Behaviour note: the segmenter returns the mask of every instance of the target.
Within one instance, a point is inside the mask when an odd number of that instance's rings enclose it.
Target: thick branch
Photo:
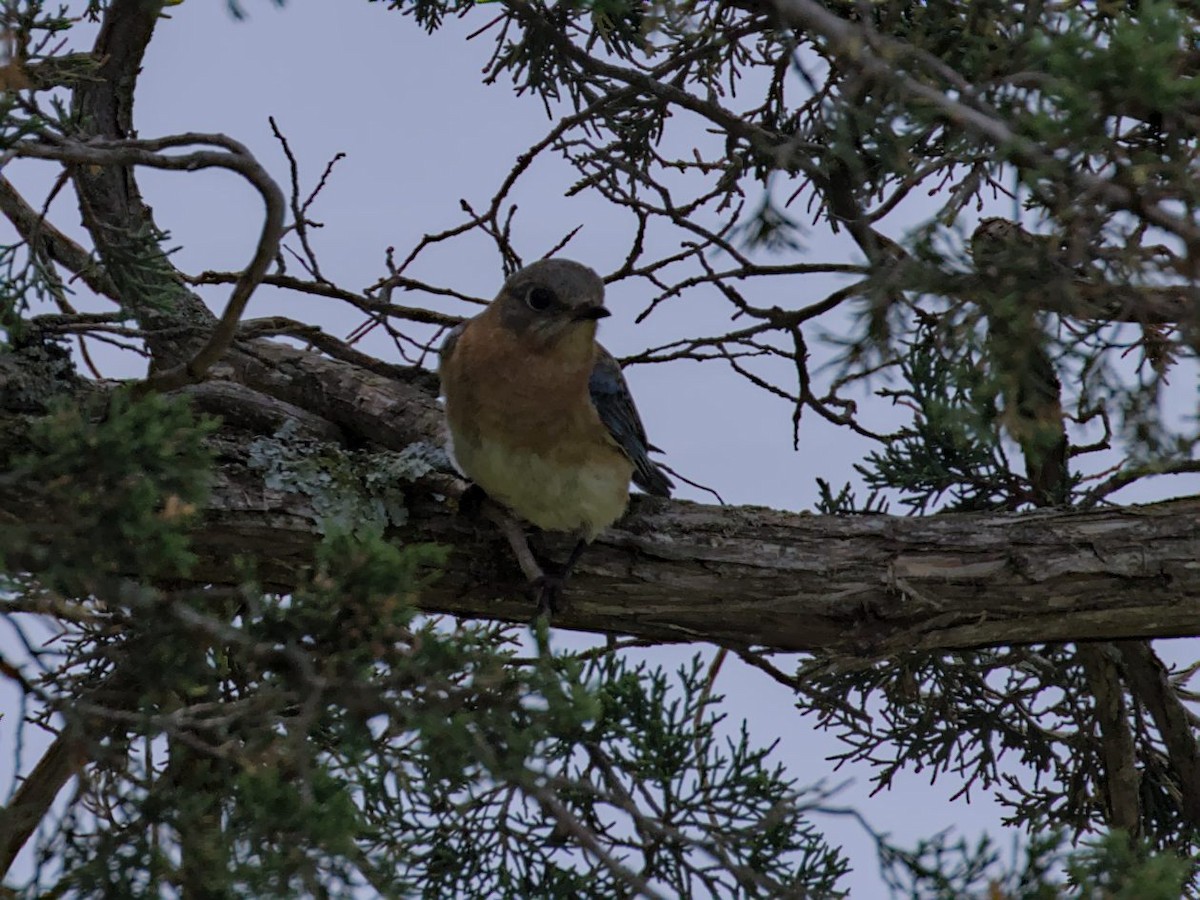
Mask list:
[[[25,778],[8,805],[0,809],[0,874],[7,873],[23,846],[47,814],[59,792],[86,761],[85,745],[76,728],[67,728],[51,745],[33,770]]]
[[[146,341],[159,363],[175,364],[198,348],[193,340],[181,347],[176,337],[167,337],[160,327],[185,324],[205,330],[213,325],[213,317],[200,299],[183,288],[173,267],[161,256],[159,266],[145,266],[146,254],[160,232],[141,196],[132,169],[119,165],[73,165],[70,169],[79,199],[83,220],[106,272],[116,286],[123,306],[135,312],[142,325],[152,329]],[[73,111],[79,126],[78,138],[118,141],[134,136],[133,103],[135,85],[147,45],[157,23],[163,5],[155,0],[114,0],[108,5],[91,56],[101,62],[93,77],[79,83],[73,93]]]
[[[1062,513],[945,515],[920,520],[889,517],[834,518],[648,500],[586,553],[573,578],[569,609],[555,623],[576,630],[622,633],[659,640],[708,640],[728,645],[875,655],[909,650],[1079,639],[1200,635],[1200,498],[1152,506],[1076,514]],[[311,497],[268,492],[254,473],[227,469],[196,544],[204,559],[196,578],[228,582],[234,553],[253,553],[280,588],[294,584],[317,538]],[[424,492],[446,484],[426,481],[413,499],[411,524],[392,533],[406,543],[434,539],[455,547],[445,578],[419,600],[424,609],[473,617],[526,621],[532,612],[506,543],[490,526],[477,528],[455,516],[450,503]]]
[[[1166,668],[1150,646],[1140,641],[1122,641],[1115,644],[1125,668],[1126,677],[1135,696],[1148,709],[1170,757],[1172,770],[1178,775],[1181,799],[1180,808],[1193,825],[1200,827],[1200,750],[1187,710],[1178,694],[1172,686]]]
[[[1100,752],[1104,770],[1104,785],[1108,823],[1111,827],[1123,830],[1133,838],[1141,832],[1141,813],[1136,750],[1128,718],[1128,709],[1114,657],[1116,653],[1110,642],[1095,644],[1080,644],[1077,653],[1095,698],[1095,721],[1099,730]]]
[[[608,531],[584,556],[568,590],[569,607],[555,624],[578,630],[628,634],[656,641],[705,640],[735,647],[753,646],[864,655],[1029,642],[1200,635],[1200,497],[1141,507],[1070,512],[1049,510],[1025,514],[956,514],[921,518],[807,516],[756,508],[718,507],[640,498],[619,529]],[[398,542],[437,541],[452,548],[445,576],[418,600],[427,611],[523,622],[533,614],[507,543],[490,523],[468,521],[454,511],[460,483],[444,471],[424,471],[440,446],[438,406],[422,385],[383,378],[340,361],[258,341],[236,351],[234,373],[268,398],[278,396],[337,425],[353,443],[376,448],[358,451],[363,507],[371,505],[379,471],[401,472],[381,449],[424,448],[412,482],[395,485],[406,492],[408,520],[388,533]],[[324,491],[335,491],[340,508],[349,500],[343,449],[328,444],[333,481],[263,471],[263,440],[274,440],[281,460],[296,439],[232,429],[220,437],[221,465],[194,544],[200,559],[191,576],[199,583],[229,583],[239,576],[235,556],[252,557],[263,581],[285,591],[300,581],[319,539]],[[0,486],[0,508],[30,525],[52,523],[70,510],[39,508],[26,486]],[[0,415],[0,461],[20,445],[28,405]],[[561,559],[569,541],[550,541],[549,556]],[[252,421],[273,421],[261,411]]]

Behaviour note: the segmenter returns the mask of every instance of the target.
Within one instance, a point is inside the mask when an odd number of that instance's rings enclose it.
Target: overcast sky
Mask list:
[[[143,138],[185,131],[220,131],[246,143],[284,184],[287,165],[266,121],[273,114],[299,157],[306,189],[336,152],[346,153],[312,214],[327,226],[313,235],[326,277],[347,288],[364,288],[382,276],[385,247],[405,252],[424,234],[461,222],[460,197],[483,207],[517,155],[548,130],[545,111],[535,98],[517,98],[506,84],[484,87],[479,76],[492,45],[490,38],[464,39],[493,15],[484,7],[430,37],[383,3],[341,2],[335,5],[292,0],[281,9],[264,0],[242,0],[249,19],[237,22],[222,2],[187,0],[161,25],[148,53],[135,105],[135,121]],[[813,506],[816,475],[837,486],[849,479],[865,445],[809,415],[803,422],[799,452],[792,451],[790,407],[732,376],[722,365],[686,363],[632,368],[628,376],[651,438],[676,470],[719,491],[728,502],[798,510]],[[825,758],[841,748],[831,737],[813,731],[794,709],[787,690],[731,661],[718,683],[733,718],[747,717],[760,744],[781,737],[777,754],[801,782],[857,780],[842,799],[859,807],[874,825],[909,842],[953,825],[972,838],[985,828],[999,837],[1001,810],[984,795],[949,803],[959,785],[949,776],[932,788],[926,775],[902,775],[889,792],[867,800],[869,771],[835,772]],[[140,170],[138,178],[159,222],[181,248],[173,259],[185,271],[240,268],[249,258],[262,220],[257,195],[234,175],[222,172],[183,174]],[[517,193],[516,246],[528,261],[543,255],[568,229],[585,225],[567,253],[604,273],[617,267],[627,250],[625,221],[596,197],[564,198],[574,174],[560,163],[548,160],[532,170]],[[648,299],[633,284],[613,287],[600,337],[618,356],[697,331],[718,332],[727,320],[724,307],[709,296],[689,297],[637,327],[632,320]],[[462,242],[429,258],[414,274],[477,296],[492,297],[502,277],[498,257],[485,241]],[[259,290],[247,316],[279,314],[317,323],[343,338],[357,323],[345,305]],[[871,846],[857,826],[845,820],[819,821],[834,844],[843,843],[858,870],[845,882],[859,898],[881,893]],[[813,260],[854,259],[843,241],[816,230],[805,239]],[[72,196],[63,191],[51,217],[62,228],[78,227]],[[825,294],[831,282],[815,279],[809,285],[789,281],[781,306],[803,302],[790,292],[809,289],[813,300]],[[13,176],[23,185],[49,184],[52,168],[25,165]],[[465,306],[409,294],[396,300],[461,313]],[[1177,478],[1159,493],[1200,493],[1200,477]],[[674,665],[695,649],[663,648],[645,656]],[[387,359],[397,358],[392,344],[374,336],[363,347]],[[219,288],[207,294],[218,308],[227,291]],[[113,361],[109,374],[138,374]],[[683,498],[709,500],[685,487]]]

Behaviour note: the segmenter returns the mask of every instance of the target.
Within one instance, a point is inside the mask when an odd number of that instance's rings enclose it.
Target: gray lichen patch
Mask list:
[[[339,531],[361,536],[381,533],[389,526],[403,525],[408,518],[404,486],[434,471],[450,468],[444,449],[421,441],[398,452],[384,450],[354,451],[300,437],[289,422],[272,436],[255,440],[249,447],[248,458],[251,468],[262,473],[265,486],[273,490],[302,493],[308,497],[316,514],[316,527],[322,534]]]

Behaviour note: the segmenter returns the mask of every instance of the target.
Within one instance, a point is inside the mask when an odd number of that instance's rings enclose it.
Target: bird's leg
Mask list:
[[[579,538],[576,543],[563,567],[559,577],[565,581],[572,571],[588,544],[585,539]]]
[[[584,538],[579,538],[576,543],[563,567],[554,575],[544,573],[534,581],[533,586],[537,592],[537,609],[534,617],[558,611],[565,583],[586,547],[588,542]]]
[[[531,583],[535,583],[546,576],[534,557],[524,530],[518,522],[502,508],[490,501],[483,506],[484,514],[495,523],[509,543],[524,575]]]
[[[528,580],[532,582],[545,575],[534,557],[523,529],[504,507],[494,501],[478,484],[470,483],[459,498],[459,514],[472,518],[482,516],[495,524],[507,539],[521,569]]]
[[[564,585],[587,545],[587,541],[582,538],[578,539],[562,568],[555,574],[549,574],[538,563],[529,544],[528,537],[519,522],[476,485],[471,485],[463,494],[460,500],[460,511],[470,515],[481,513],[496,525],[508,541],[520,568],[530,584],[531,592],[536,600],[535,618],[558,611]]]

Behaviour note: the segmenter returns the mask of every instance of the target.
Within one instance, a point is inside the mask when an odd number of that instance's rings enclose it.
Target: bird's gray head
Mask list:
[[[535,262],[513,274],[506,282],[494,302],[504,326],[545,346],[572,335],[592,341],[596,321],[611,314],[604,306],[604,283],[593,270],[579,263],[563,259],[546,259]]]

